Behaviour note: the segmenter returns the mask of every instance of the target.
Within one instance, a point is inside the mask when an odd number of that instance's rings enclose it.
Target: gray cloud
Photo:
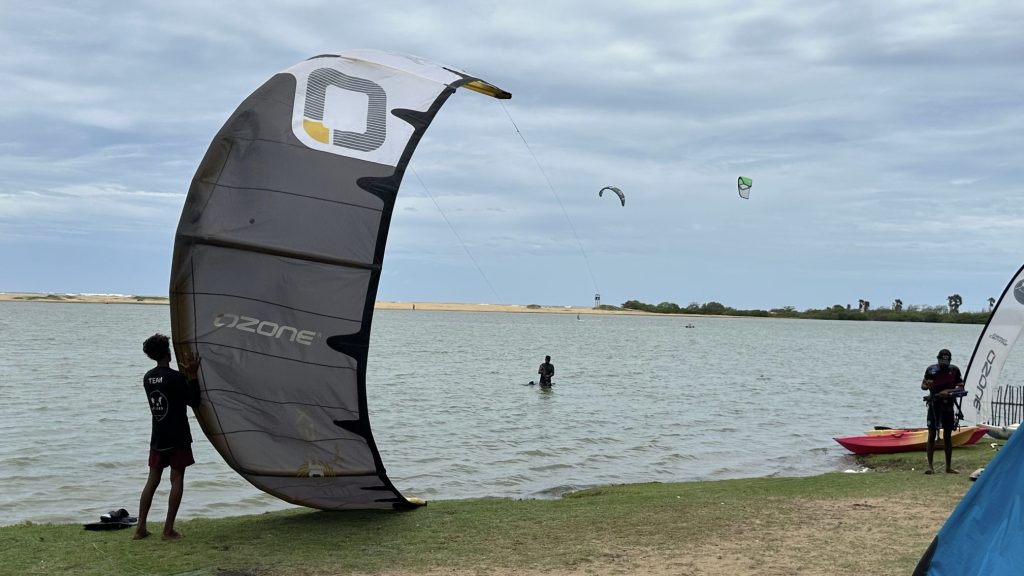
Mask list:
[[[914,1],[856,3],[793,1],[751,4],[743,2],[529,2],[525,3],[319,2],[162,2],[7,5],[0,26],[0,173],[0,251],[39,251],[45,258],[5,258],[4,290],[160,293],[167,273],[147,286],[130,265],[63,286],[49,269],[68,265],[51,243],[86,243],[74,258],[110,258],[111,242],[154,247],[148,259],[167,253],[189,181],[211,138],[239,101],[273,74],[307,57],[358,46],[408,52],[465,69],[513,92],[505,105],[461,91],[447,103],[418,149],[411,165],[427,188],[407,173],[393,223],[381,298],[485,301],[495,297],[464,251],[469,250],[502,297],[512,302],[587,303],[594,292],[587,261],[607,302],[717,300],[737,307],[824,306],[863,299],[925,303],[957,290],[974,310],[1019,266],[1023,211],[1018,205],[1020,152],[1024,8],[1003,1],[951,5]],[[628,192],[626,208],[595,193],[611,183]],[[750,201],[739,200],[734,183],[740,174],[755,178]],[[539,269],[558,281],[536,283]],[[525,148],[506,111],[529,143]]]

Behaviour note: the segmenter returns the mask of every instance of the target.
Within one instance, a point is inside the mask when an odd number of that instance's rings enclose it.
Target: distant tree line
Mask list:
[[[649,304],[634,300],[625,301],[620,308],[603,304],[598,308],[611,310],[622,309],[667,314],[690,314],[817,319],[842,320],[984,324],[990,316],[995,299],[989,299],[989,310],[982,312],[960,312],[959,308],[962,304],[962,299],[957,295],[952,295],[948,301],[948,306],[928,306],[914,305],[904,306],[902,300],[896,299],[891,307],[883,307],[872,309],[869,301],[860,300],[858,308],[854,309],[849,305],[837,304],[825,309],[808,309],[801,311],[792,306],[767,310],[746,310],[736,309],[714,301],[703,303],[693,302],[684,307],[672,302],[662,302],[658,304]]]

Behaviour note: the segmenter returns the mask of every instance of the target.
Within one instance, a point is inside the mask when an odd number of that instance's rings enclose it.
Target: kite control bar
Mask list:
[[[947,393],[943,397],[959,399],[968,395],[968,391],[962,389],[960,390],[955,390]],[[926,395],[922,397],[923,401],[928,402],[932,399],[932,395]]]

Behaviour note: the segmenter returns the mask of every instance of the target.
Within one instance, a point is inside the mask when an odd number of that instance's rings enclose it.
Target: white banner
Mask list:
[[[979,338],[967,369],[965,377],[965,388],[976,415],[976,424],[991,423],[992,416],[991,403],[999,377],[1009,353],[1024,327],[1024,265],[1017,272],[1002,293],[988,322]],[[1012,424],[1001,421],[1001,425]]]

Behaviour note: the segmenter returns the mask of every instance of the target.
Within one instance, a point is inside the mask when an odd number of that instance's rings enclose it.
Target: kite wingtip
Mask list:
[[[427,504],[427,500],[417,497],[405,497],[403,502],[393,504],[393,508],[397,510],[411,510],[428,505]]]

